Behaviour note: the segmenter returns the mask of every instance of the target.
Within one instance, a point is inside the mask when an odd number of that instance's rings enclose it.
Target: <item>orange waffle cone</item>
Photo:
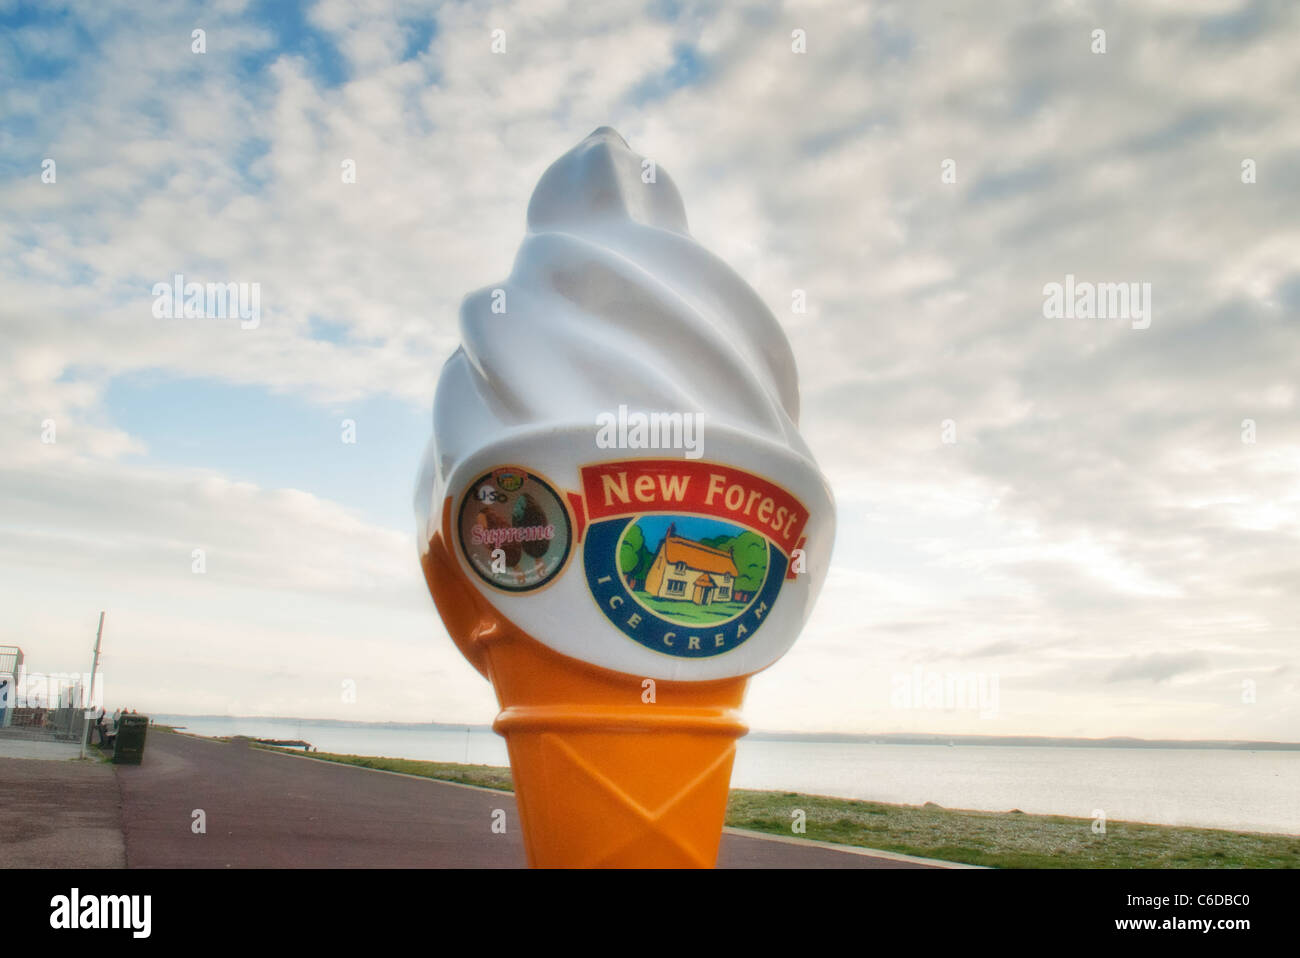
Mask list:
[[[520,633],[492,641],[487,648],[488,670],[503,708],[493,727],[507,740],[530,863],[540,866],[613,867],[713,867],[726,809],[736,739],[746,731],[738,712],[747,682],[745,678],[705,683],[657,682],[653,704],[642,701],[642,679],[595,668],[561,655]]]
[[[450,633],[468,659],[492,680],[502,710],[493,727],[507,742],[528,859],[536,867],[713,867],[726,810],[736,739],[747,731],[739,714],[748,677],[705,682],[655,682],[654,703],[644,702],[643,678],[603,669],[554,652],[499,615],[463,576],[441,533],[435,535],[422,562],[429,586]],[[444,506],[443,530],[449,528],[450,500]]]

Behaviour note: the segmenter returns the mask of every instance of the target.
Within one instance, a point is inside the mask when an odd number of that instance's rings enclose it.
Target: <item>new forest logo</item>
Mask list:
[[[710,463],[675,460],[635,460],[582,467],[583,500],[590,524],[584,547],[585,572],[592,594],[605,616],[628,637],[653,650],[680,657],[700,658],[722,654],[740,646],[758,630],[776,601],[809,514],[791,494],[763,478],[735,468]]]

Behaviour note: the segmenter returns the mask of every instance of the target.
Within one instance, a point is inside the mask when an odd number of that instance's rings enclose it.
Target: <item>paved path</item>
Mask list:
[[[524,862],[511,796],[296,757],[249,747],[246,742],[221,743],[150,730],[142,765],[115,767],[124,802],[123,825],[129,867],[513,867]],[[491,833],[492,809],[507,809],[507,834]],[[204,811],[206,834],[193,832],[194,810]]]
[[[0,837],[1,852],[27,828],[45,837],[20,842],[20,862],[31,865],[161,867],[524,867],[525,862],[513,795],[250,748],[246,742],[222,743],[151,730],[142,766],[0,760],[0,801],[12,804],[25,779],[40,776],[43,788],[16,801],[27,809],[19,826],[5,825]],[[836,846],[761,837],[728,829],[722,840],[718,865],[733,868],[863,868],[928,867],[920,862],[846,851]],[[507,834],[494,834],[490,827],[495,809],[506,810]],[[40,821],[41,808],[59,810],[49,823]],[[193,830],[200,810],[205,831]]]
[[[0,736],[0,758],[34,759],[60,761],[79,758],[80,754],[80,744],[60,741],[52,738],[48,740],[32,740],[16,739],[6,736]]]
[[[116,767],[124,801],[123,821],[128,865],[135,867],[521,867],[525,865],[513,795],[259,750],[240,743],[224,744],[167,733],[151,733],[143,765]],[[729,831],[723,838],[719,864],[723,867],[925,867],[915,863],[846,852],[824,846],[769,840]],[[494,809],[506,810],[507,834],[493,834],[491,826]],[[194,810],[204,810],[206,834],[193,833]]]
[[[121,824],[120,792],[113,768],[107,764],[76,761],[54,761],[31,758],[0,758],[0,868],[26,867],[121,868],[127,864]]]

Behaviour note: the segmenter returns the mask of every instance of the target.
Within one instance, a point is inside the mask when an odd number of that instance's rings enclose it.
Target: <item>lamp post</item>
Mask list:
[[[82,704],[93,707],[95,683],[99,663],[102,635],[105,613],[101,611],[97,632],[90,682],[89,697],[90,701]],[[85,759],[90,724],[91,710],[87,709],[84,713],[83,730],[81,741],[80,757]]]

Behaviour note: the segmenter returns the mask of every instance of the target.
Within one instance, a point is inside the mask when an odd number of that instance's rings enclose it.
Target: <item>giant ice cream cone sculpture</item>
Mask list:
[[[434,429],[415,496],[422,564],[439,612],[462,653],[492,682],[502,709],[494,727],[507,741],[529,862],[536,866],[621,867],[711,867],[716,861],[736,741],[745,731],[739,712],[749,676],[771,664],[790,647],[811,610],[831,553],[835,514],[830,492],[798,430],[797,376],[788,342],[773,316],[741,278],[691,239],[678,191],[666,173],[632,152],[617,133],[602,127],[551,166],[537,185],[528,209],[528,231],[508,281],[467,296],[461,310],[462,346],[444,366],[435,396]]]

